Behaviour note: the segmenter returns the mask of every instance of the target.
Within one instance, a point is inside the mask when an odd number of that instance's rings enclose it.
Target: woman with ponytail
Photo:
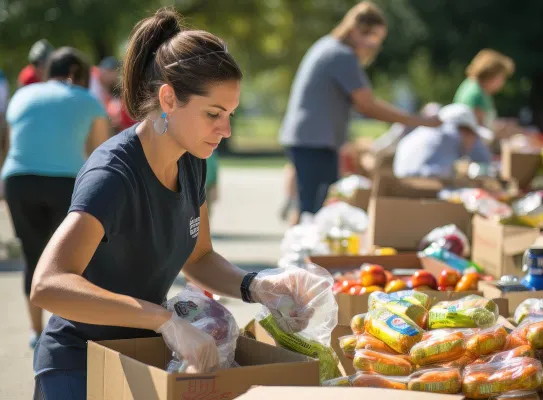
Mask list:
[[[189,280],[212,293],[241,299],[246,302],[259,302],[277,313],[275,293],[292,297],[286,319],[293,318],[300,330],[314,311],[307,306],[309,289],[321,280],[303,269],[264,274],[248,273],[234,266],[212,249],[205,190],[206,162],[221,141],[231,136],[230,119],[238,105],[242,72],[222,40],[206,31],[182,30],[177,13],[168,9],[161,9],[154,15],[139,22],[132,32],[123,66],[123,100],[131,117],[140,122],[110,139],[95,151],[78,174],[68,214],[47,245],[38,264],[32,287],[31,302],[54,313],[37,344],[34,360],[36,383],[35,399],[86,399],[86,342],[162,335],[167,346],[189,365],[188,371],[209,372],[217,368],[218,352],[214,339],[160,305],[181,269]]]

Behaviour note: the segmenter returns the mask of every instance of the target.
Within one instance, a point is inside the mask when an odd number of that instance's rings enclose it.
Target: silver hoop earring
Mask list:
[[[163,112],[160,117],[159,119],[155,120],[153,126],[155,131],[160,135],[162,135],[166,133],[168,128],[168,120],[166,112]]]

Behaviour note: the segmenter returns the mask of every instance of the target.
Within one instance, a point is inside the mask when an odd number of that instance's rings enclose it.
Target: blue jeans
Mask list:
[[[339,156],[336,150],[321,148],[295,147],[291,147],[287,149],[287,155],[290,160],[295,166],[300,213],[307,212],[314,214],[321,208],[326,198],[329,186],[334,183],[339,179]]]
[[[34,400],[86,400],[86,371],[49,371],[51,372],[46,372],[36,377],[35,382]]]

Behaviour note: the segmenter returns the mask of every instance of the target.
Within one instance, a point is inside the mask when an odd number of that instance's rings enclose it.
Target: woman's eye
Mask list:
[[[219,114],[207,113],[208,117],[214,120],[215,118],[216,120],[219,116]]]

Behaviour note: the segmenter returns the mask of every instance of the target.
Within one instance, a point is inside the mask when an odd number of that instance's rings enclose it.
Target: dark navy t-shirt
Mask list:
[[[200,207],[205,201],[206,162],[186,152],[178,161],[180,192],[173,192],[161,184],[148,163],[134,126],[110,139],[95,150],[77,176],[70,211],[82,211],[94,216],[103,224],[105,234],[83,275],[86,279],[100,287],[116,293],[127,295],[161,305],[182,267],[193,251],[199,233]],[[86,341],[92,341],[155,336],[153,331],[120,327],[92,325],[72,321],[53,315],[42,334],[34,356],[34,369],[36,374],[59,369],[86,369]]]

